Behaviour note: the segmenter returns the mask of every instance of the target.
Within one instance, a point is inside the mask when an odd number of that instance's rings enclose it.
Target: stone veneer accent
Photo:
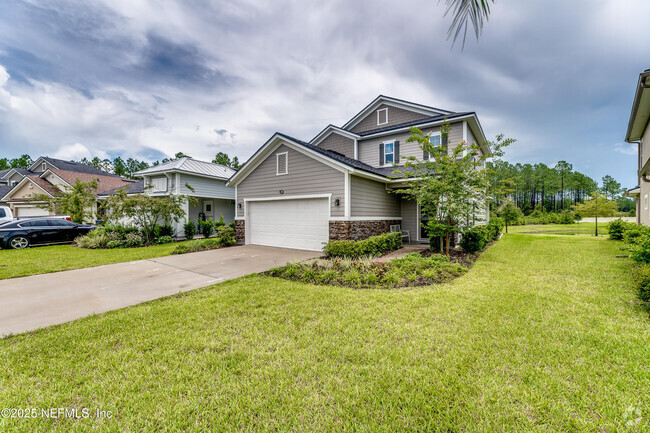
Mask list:
[[[245,220],[235,220],[235,229],[236,243],[240,244],[244,244],[245,242]]]
[[[329,224],[330,240],[358,240],[365,239],[371,236],[390,232],[390,225],[402,224],[400,220],[381,220],[379,221],[330,221]]]

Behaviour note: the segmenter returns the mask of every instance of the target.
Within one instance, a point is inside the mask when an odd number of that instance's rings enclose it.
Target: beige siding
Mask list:
[[[398,195],[387,193],[385,183],[375,181],[355,176],[351,176],[351,216],[354,217],[364,216],[369,217],[399,217],[401,213]]]
[[[382,104],[378,109],[371,112],[352,129],[353,132],[362,132],[390,126],[404,123],[426,118],[430,116]],[[388,124],[377,125],[377,110],[383,109],[388,107]]]
[[[318,145],[321,148],[334,151],[344,155],[345,156],[350,158],[354,158],[354,140],[347,137],[341,135],[335,132],[333,132]]]
[[[237,217],[244,217],[244,200],[248,198],[265,198],[288,197],[297,195],[332,194],[331,207],[331,217],[344,217],[345,189],[345,174],[285,145],[281,145],[273,152],[244,179],[237,187]],[[276,154],[288,151],[288,174],[276,176]],[[341,203],[336,207],[335,202],[338,197]],[[284,194],[280,195],[279,190],[284,190]],[[238,208],[240,203],[243,208]]]
[[[22,186],[11,193],[9,200],[15,200],[30,199],[39,194],[48,194],[40,186],[30,181],[26,181]]]
[[[18,173],[14,173],[13,175],[6,179],[8,185],[11,185],[13,181],[14,182],[18,183],[19,182],[23,179],[24,176]]]
[[[358,142],[359,150],[359,160],[374,167],[379,167],[379,144],[385,141],[395,139],[399,141],[400,145],[400,162],[403,163],[403,157],[413,156],[419,159],[424,155],[417,142],[407,143],[406,141],[412,134],[408,131],[391,135],[364,140]],[[449,147],[452,148],[463,139],[463,129],[462,122],[450,124],[451,128],[449,135]],[[423,132],[427,133],[440,131],[439,127],[423,128]]]

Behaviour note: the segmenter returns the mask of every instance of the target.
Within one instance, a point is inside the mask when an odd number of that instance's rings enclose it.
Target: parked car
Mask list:
[[[77,224],[67,220],[55,217],[45,217],[41,218],[19,219],[0,224],[0,247],[8,249],[22,249],[34,245],[65,243],[73,242],[76,237],[86,234],[97,227],[93,225]]]
[[[0,224],[1,224],[5,222],[11,221],[14,219],[12,211],[10,207],[6,206],[0,206]]]

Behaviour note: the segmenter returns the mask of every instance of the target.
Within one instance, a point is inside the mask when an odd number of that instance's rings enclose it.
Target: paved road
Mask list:
[[[0,298],[3,306],[0,310],[0,336],[12,333],[19,333],[66,322],[93,314],[100,313],[195,289],[253,273],[261,272],[296,259],[301,260],[318,256],[316,252],[248,245],[188,254],[150,259],[13,279],[0,280]]]

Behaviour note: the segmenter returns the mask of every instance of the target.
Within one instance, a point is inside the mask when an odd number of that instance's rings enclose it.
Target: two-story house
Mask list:
[[[650,69],[646,69],[639,77],[625,139],[626,142],[638,145],[638,162],[637,173],[639,180],[639,185],[627,191],[627,195],[636,199],[637,203],[636,210],[637,223],[646,225],[650,225],[650,209],[649,205],[650,185],[650,179],[648,176],[650,169],[650,128],[648,128],[648,122],[650,118]]]
[[[390,191],[403,185],[404,180],[395,179],[392,173],[405,157],[429,158],[417,144],[405,142],[410,135],[410,127],[415,126],[430,135],[432,143],[441,144],[440,126],[447,120],[451,128],[448,140],[449,152],[460,142],[479,143],[484,154],[490,155],[483,131],[475,112],[453,112],[384,96],[379,96],[341,127],[329,125],[308,143],[280,133],[274,134],[228,182],[236,188],[236,229],[238,241],[244,243],[313,250],[321,250],[324,243],[331,239],[362,239],[372,235],[388,232],[391,225],[399,225],[409,232],[412,242],[428,242],[420,223],[428,217],[421,214],[418,204]],[[473,219],[485,224],[488,219],[487,208]]]

